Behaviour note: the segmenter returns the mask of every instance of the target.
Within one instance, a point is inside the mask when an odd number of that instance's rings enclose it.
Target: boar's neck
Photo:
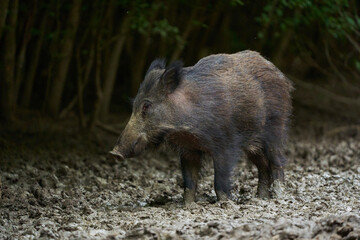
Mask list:
[[[194,134],[184,130],[179,130],[181,131],[175,131],[171,133],[167,136],[167,142],[172,146],[174,146],[191,150],[197,150],[206,151],[206,148],[205,150],[202,143],[201,145],[199,138]]]

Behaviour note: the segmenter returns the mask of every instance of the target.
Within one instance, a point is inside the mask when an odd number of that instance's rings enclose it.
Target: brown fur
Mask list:
[[[193,200],[197,184],[197,174],[202,156],[207,153],[213,158],[215,171],[215,188],[218,198],[222,199],[230,194],[230,176],[234,165],[244,151],[249,159],[256,165],[259,171],[259,177],[258,196],[263,197],[270,197],[270,187],[274,180],[284,181],[283,167],[286,162],[284,151],[287,135],[288,121],[291,111],[291,98],[292,84],[273,64],[262,57],[259,53],[252,51],[245,51],[234,54],[219,54],[206,57],[193,66],[184,68],[180,62],[176,62],[165,68],[165,62],[156,59],[150,67],[135,99],[132,118],[119,140],[117,151],[126,157],[135,155],[149,143],[158,144],[164,140],[179,151],[183,172],[186,200]],[[144,104],[151,102],[151,107],[144,113]]]

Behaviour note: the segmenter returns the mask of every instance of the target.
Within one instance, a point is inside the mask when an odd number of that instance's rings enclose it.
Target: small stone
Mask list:
[[[107,180],[103,178],[99,177],[96,177],[96,181],[99,185],[104,186],[108,185],[107,184]]]
[[[208,222],[208,227],[213,228],[217,228],[219,225],[219,223],[217,222],[210,222],[209,224]]]
[[[78,230],[78,226],[74,223],[72,223],[68,225],[63,227],[63,230],[68,231],[74,231]]]
[[[338,234],[343,237],[347,236],[352,230],[353,232],[353,227],[349,225],[346,225],[337,229],[337,234]]]
[[[251,230],[250,226],[247,224],[246,223],[243,227],[243,230],[246,232],[250,232]]]

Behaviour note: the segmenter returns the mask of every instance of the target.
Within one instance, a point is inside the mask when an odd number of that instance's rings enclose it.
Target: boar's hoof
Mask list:
[[[271,188],[272,197],[275,198],[282,198],[283,196],[282,183],[281,181],[277,179],[278,180],[276,180],[272,183]]]
[[[258,190],[256,195],[257,195],[258,198],[265,199],[270,199],[271,197],[270,191],[266,190]]]
[[[257,194],[256,194],[258,198],[266,199],[270,199],[271,197],[271,192],[268,186],[267,186],[262,185],[258,186]]]
[[[124,159],[124,156],[118,152],[113,150],[109,152],[110,156],[111,156],[117,160],[121,160]]]
[[[184,202],[186,206],[188,206],[192,203],[195,202],[195,191],[194,189],[190,189],[186,188],[184,191]]]
[[[216,192],[218,202],[219,201],[226,201],[230,198],[229,197],[226,193],[222,192]]]

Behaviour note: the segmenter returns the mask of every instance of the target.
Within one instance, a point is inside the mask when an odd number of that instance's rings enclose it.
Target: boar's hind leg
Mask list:
[[[276,117],[270,117],[266,124],[264,140],[263,151],[265,155],[269,162],[271,174],[272,184],[272,191],[273,197],[281,197],[282,195],[281,182],[284,182],[284,172],[283,168],[286,164],[287,160],[284,152],[284,146],[286,145],[287,137],[287,121],[284,116],[288,114],[285,112],[280,115]]]
[[[285,176],[284,178],[284,173],[283,166],[284,166],[286,162],[286,158],[281,147],[277,147],[279,148],[270,148],[265,151],[265,153],[267,157],[267,159],[269,159],[271,174],[272,193],[273,197],[282,197],[282,189],[280,183],[280,182],[284,182]]]
[[[180,155],[182,172],[184,183],[184,201],[186,205],[187,205],[195,201],[195,197],[198,179],[199,171],[201,167],[201,163],[202,153],[197,151],[183,151]]]
[[[265,156],[262,150],[257,150],[259,151],[246,151],[246,154],[249,160],[255,164],[258,170],[258,183],[257,196],[261,198],[269,198],[271,197],[271,193],[270,189],[272,182],[271,172],[269,164],[269,162]]]
[[[270,161],[271,173],[273,181],[278,180],[279,180],[282,182],[283,182],[285,178],[284,175],[283,166],[286,161],[285,155],[280,152],[277,153],[271,152],[267,154]]]
[[[283,147],[285,142],[284,138],[285,134],[280,131],[278,131],[270,130],[268,134],[267,140],[264,143],[264,153],[269,162],[271,171],[271,176],[273,181],[278,180],[282,182],[284,181],[284,174],[283,167],[286,163],[287,160],[285,156]]]

